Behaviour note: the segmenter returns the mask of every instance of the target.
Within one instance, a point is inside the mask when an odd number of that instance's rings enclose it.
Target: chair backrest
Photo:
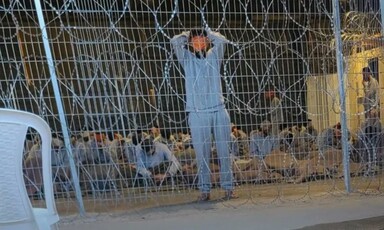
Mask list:
[[[43,170],[44,191],[44,195],[49,216],[50,215],[56,215],[56,210],[53,193],[51,167],[51,132],[50,128],[45,121],[36,115],[31,113],[21,111],[6,109],[0,109],[0,200],[0,230],[5,225],[10,225],[20,223],[28,223],[36,226],[32,206],[27,193],[23,175],[23,154],[25,138],[29,127],[34,129],[40,134],[41,140],[42,166]]]

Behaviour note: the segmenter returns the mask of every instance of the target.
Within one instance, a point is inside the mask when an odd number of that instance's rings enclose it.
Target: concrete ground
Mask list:
[[[297,230],[350,230],[354,229],[371,230],[383,230],[384,228],[384,216],[379,216],[381,217],[376,217],[357,220],[340,222],[336,223],[324,224],[322,224],[317,225],[301,228]]]
[[[250,200],[216,201],[204,203],[194,203],[166,206],[131,212],[112,212],[104,214],[88,214],[86,218],[75,216],[62,217],[59,226],[61,230],[71,230],[75,229],[86,230],[124,230],[128,229],[143,230],[151,229],[162,230],[181,229],[185,230],[206,229],[218,229],[222,230],[247,229],[275,230],[298,229],[312,230],[331,229],[384,229],[384,197],[378,196],[367,196],[355,194],[344,196],[326,196],[314,199],[282,202],[275,202],[268,204],[259,204]]]

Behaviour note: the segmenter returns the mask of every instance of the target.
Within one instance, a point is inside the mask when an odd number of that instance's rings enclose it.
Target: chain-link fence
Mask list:
[[[332,1],[328,0],[296,1],[259,0],[213,1],[146,0],[130,1],[96,1],[10,0],[0,4],[1,40],[0,106],[33,112],[44,118],[50,125],[54,138],[52,146],[54,188],[58,208],[62,214],[127,209],[190,202],[211,186],[211,199],[220,199],[224,193],[219,186],[234,190],[246,201],[269,203],[278,200],[295,200],[341,192],[381,193],[383,140],[381,108],[383,51],[379,0]],[[39,141],[32,129],[27,136],[25,156],[25,177],[29,194],[37,206],[42,195],[39,156]],[[196,51],[188,31],[204,28],[211,42],[208,50]],[[222,76],[218,81],[212,72],[218,73]],[[146,140],[150,140],[150,148],[146,149]]]

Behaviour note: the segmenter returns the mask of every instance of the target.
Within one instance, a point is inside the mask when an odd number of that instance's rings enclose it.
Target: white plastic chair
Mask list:
[[[0,109],[0,199],[0,229],[15,230],[39,230],[54,229],[56,224],[59,220],[54,201],[52,181],[51,156],[51,133],[50,128],[45,121],[36,115],[31,113],[21,111],[6,109]],[[24,145],[26,134],[29,127],[35,129],[40,135],[41,139],[44,194],[46,204],[46,208],[33,208],[27,193],[23,176],[23,170],[22,165]]]

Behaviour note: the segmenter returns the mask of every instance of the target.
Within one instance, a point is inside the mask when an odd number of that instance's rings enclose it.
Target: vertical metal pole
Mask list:
[[[382,30],[381,33],[384,37],[384,0],[380,0],[379,7],[380,7],[381,17],[381,26]]]
[[[341,109],[340,117],[342,137],[343,167],[344,165],[344,181],[347,193],[351,192],[350,184],[349,151],[348,138],[347,119],[346,115],[345,94],[344,72],[343,59],[343,53],[341,35],[340,11],[339,6],[339,0],[333,0],[333,15],[334,31],[336,43],[337,72],[338,76],[339,87],[340,101],[340,111]]]
[[[39,0],[35,0],[35,4],[40,28],[42,32],[42,36],[44,48],[46,54],[49,71],[52,84],[54,92],[55,100],[56,102],[64,138],[64,141],[68,156],[69,160],[72,178],[75,189],[76,194],[76,198],[78,205],[80,215],[85,216],[85,211],[82,198],[77,172],[73,157],[69,134],[68,133],[68,129],[65,115],[63,105],[61,99],[61,94],[59,88],[52,55],[49,43],[48,36],[46,28],[41,5]]]

